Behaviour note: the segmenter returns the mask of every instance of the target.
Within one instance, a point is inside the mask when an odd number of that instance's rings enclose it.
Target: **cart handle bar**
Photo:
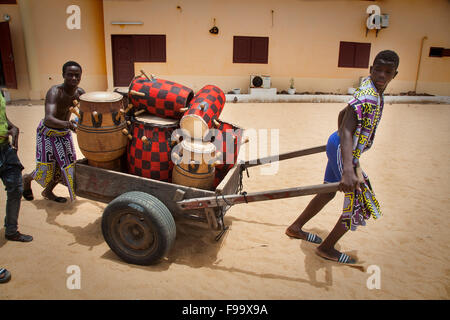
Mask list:
[[[189,199],[176,202],[178,206],[181,210],[186,210],[208,208],[230,206],[235,204],[253,202],[279,199],[295,197],[315,194],[324,193],[330,193],[338,191],[339,182],[334,183],[327,183],[323,184],[292,188],[266,191],[235,195],[220,195],[208,197]]]
[[[290,159],[297,157],[313,154],[322,152],[326,151],[326,145],[322,145],[322,146],[315,147],[294,151],[288,152],[277,155],[270,156],[256,159],[249,160],[244,163],[245,167],[250,167],[257,166],[262,164],[266,164],[274,162],[279,161]]]

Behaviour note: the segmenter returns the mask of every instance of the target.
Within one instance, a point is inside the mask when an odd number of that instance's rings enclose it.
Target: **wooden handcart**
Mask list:
[[[120,172],[89,166],[86,159],[77,161],[75,167],[75,192],[77,196],[100,202],[108,203],[102,215],[102,233],[109,247],[123,260],[131,264],[147,265],[156,263],[162,258],[167,255],[176,238],[176,227],[174,217],[179,217],[203,224],[214,230],[220,231],[219,236],[227,229],[224,223],[224,215],[231,206],[235,204],[270,200],[337,191],[338,183],[325,184],[251,193],[242,192],[242,177],[247,168],[258,165],[307,155],[325,151],[325,146],[316,147],[282,154],[275,157],[269,157],[237,164],[231,169],[214,191],[205,190],[154,180]]]

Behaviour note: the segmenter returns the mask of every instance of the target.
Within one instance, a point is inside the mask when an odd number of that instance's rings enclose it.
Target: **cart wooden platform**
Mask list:
[[[231,169],[214,191],[198,189],[141,177],[125,173],[89,166],[86,159],[78,160],[75,165],[75,192],[77,196],[100,202],[108,203],[102,215],[102,233],[111,250],[117,254],[120,258],[129,263],[144,265],[156,263],[168,253],[175,240],[176,234],[176,227],[174,217],[179,217],[207,225],[210,229],[222,231],[219,236],[226,230],[223,219],[227,210],[234,204],[270,200],[337,191],[338,183],[326,184],[250,193],[242,192],[242,177],[246,168],[258,165],[292,158],[325,151],[325,146],[311,148],[287,153],[274,157],[269,157],[237,164]]]

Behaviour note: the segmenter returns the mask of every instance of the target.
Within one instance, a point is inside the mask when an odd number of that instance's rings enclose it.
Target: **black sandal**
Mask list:
[[[24,190],[22,196],[23,194],[23,196],[27,201],[31,201],[35,199],[34,198],[33,193],[31,189],[26,189],[28,190]]]
[[[11,273],[7,270],[3,268],[0,268],[0,275],[3,275],[3,277],[0,277],[0,283],[4,283],[8,282],[11,278]]]

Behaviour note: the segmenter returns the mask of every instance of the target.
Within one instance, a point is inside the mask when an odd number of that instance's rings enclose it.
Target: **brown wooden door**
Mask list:
[[[133,40],[130,35],[112,35],[112,46],[113,68],[114,86],[128,86],[134,76],[134,53]]]
[[[5,80],[5,84],[7,88],[17,89],[17,83],[13,52],[12,49],[12,45],[9,26],[9,22],[0,22],[0,50],[2,67]]]

